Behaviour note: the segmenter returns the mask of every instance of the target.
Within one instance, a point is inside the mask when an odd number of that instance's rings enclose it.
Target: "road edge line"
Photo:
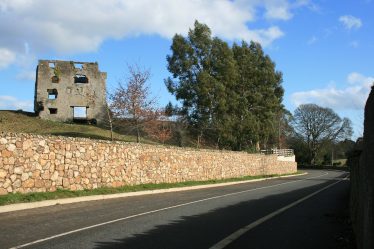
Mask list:
[[[349,173],[346,177],[326,186],[310,194],[291,203],[265,216],[241,228],[228,236],[211,247],[208,249],[222,249],[224,248],[252,229],[261,224],[280,214],[293,207],[308,199],[329,188],[347,179],[348,179]]]
[[[158,209],[145,212],[116,219],[105,222],[100,223],[89,226],[62,233],[48,237],[24,244],[12,247],[9,249],[17,249],[25,247],[36,244],[53,239],[61,237],[78,232],[87,230],[93,228],[102,226],[133,218],[145,215],[176,208],[185,206],[202,202],[221,198],[236,195],[255,191],[256,190],[265,189],[274,187],[288,184],[307,180],[312,179],[318,178],[329,174],[328,171],[327,173],[320,175],[303,179],[280,183],[278,184],[260,187],[252,189],[249,189],[222,195],[214,196],[185,203],[175,205]]]

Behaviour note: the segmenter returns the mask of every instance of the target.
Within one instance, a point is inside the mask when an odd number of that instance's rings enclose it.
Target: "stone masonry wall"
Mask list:
[[[217,151],[211,150],[198,150],[182,148],[95,140],[80,138],[74,138],[7,133],[0,133],[0,195],[17,192],[35,192],[54,191],[59,188],[74,190],[91,189],[106,186],[115,187],[148,183],[168,183],[195,180],[195,181],[236,177],[251,175],[261,175],[295,173],[297,169],[296,162],[277,161],[277,155],[263,155],[240,152]]]
[[[348,161],[351,172],[351,214],[352,224],[355,232],[357,245],[358,249],[374,249],[374,152],[374,86],[372,86],[371,92],[365,106],[364,134],[363,139],[358,141],[354,150],[350,153]]]

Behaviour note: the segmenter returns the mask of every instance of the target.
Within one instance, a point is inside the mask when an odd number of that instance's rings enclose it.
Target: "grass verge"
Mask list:
[[[138,185],[118,187],[119,188],[105,187],[95,189],[91,189],[74,191],[59,189],[55,192],[31,193],[14,193],[0,196],[0,206],[5,205],[18,203],[37,202],[35,201],[51,200],[65,198],[99,195],[115,194],[119,193],[132,192],[147,190],[163,189],[192,186],[222,183],[230,182],[234,182],[258,179],[272,177],[276,177],[290,175],[297,175],[302,173],[298,171],[298,172],[293,174],[277,175],[243,176],[245,177],[223,179],[202,181],[189,181],[177,183],[144,184]]]

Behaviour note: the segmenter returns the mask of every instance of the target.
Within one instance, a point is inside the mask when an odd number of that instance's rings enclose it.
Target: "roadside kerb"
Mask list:
[[[129,192],[115,194],[101,195],[85,196],[81,197],[65,198],[53,200],[48,200],[36,202],[32,202],[12,204],[8,205],[0,206],[0,213],[10,212],[43,207],[81,202],[90,201],[102,200],[135,196],[147,195],[183,191],[201,189],[217,187],[233,185],[238,184],[242,184],[250,182],[255,182],[273,179],[300,176],[308,174],[307,172],[301,174],[270,177],[250,180],[231,182],[211,184],[191,186],[187,187],[180,187],[164,189],[147,190],[143,191]]]

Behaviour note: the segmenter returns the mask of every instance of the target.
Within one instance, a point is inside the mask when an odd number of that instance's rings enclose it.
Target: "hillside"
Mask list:
[[[99,139],[110,140],[110,131],[106,129],[96,126],[83,124],[65,123],[58,122],[46,120],[42,120],[33,113],[29,112],[17,111],[0,111],[0,132],[31,133],[45,135],[52,135],[76,137],[81,137]],[[130,142],[135,142],[137,137],[133,136],[114,133],[115,140],[118,140]],[[150,143],[154,143],[154,142],[147,140],[143,142]]]

